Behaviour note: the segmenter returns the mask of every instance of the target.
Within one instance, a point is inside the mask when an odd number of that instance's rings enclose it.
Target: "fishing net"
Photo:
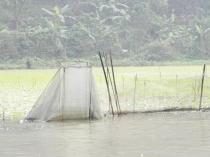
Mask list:
[[[81,119],[92,118],[99,118],[101,113],[100,112],[100,107],[97,100],[97,93],[96,95],[94,80],[92,76],[92,72],[91,67],[83,66],[72,66],[60,69],[44,91],[26,118],[28,120],[41,120],[45,121],[58,120]]]

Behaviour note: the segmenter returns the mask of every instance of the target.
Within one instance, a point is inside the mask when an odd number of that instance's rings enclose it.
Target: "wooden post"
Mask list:
[[[134,80],[134,97],[133,104],[134,102],[133,106],[134,104],[133,108],[133,112],[135,112],[136,102],[136,96],[137,82],[137,78],[138,80],[137,73]]]
[[[203,91],[205,78],[206,66],[206,64],[204,64],[203,69],[202,77],[201,86],[201,93],[200,97],[199,110],[200,111],[202,107]]]
[[[110,60],[112,72],[112,75],[114,84],[114,88],[117,101],[117,105],[119,109],[120,115],[121,113],[121,109],[119,101],[119,97],[117,88],[116,84],[115,73],[113,63],[111,51],[110,52]]]
[[[110,95],[110,90],[108,82],[108,80],[104,65],[102,57],[100,52],[99,51],[99,56],[101,63],[101,64],[103,71],[106,83],[107,89],[109,100],[109,106],[110,106],[112,111],[112,115],[114,116],[114,112],[112,102],[111,93]]]

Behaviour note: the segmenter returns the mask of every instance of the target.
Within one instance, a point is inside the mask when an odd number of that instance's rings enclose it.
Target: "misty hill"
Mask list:
[[[0,50],[1,60],[18,59],[27,57],[30,58],[53,59],[73,57],[83,58],[96,56],[98,51],[103,51],[107,52],[111,49],[115,57],[124,58],[134,58],[137,60],[155,61],[172,60],[177,60],[185,58],[196,59],[203,59],[210,58],[210,1],[204,0],[75,0],[0,0]]]

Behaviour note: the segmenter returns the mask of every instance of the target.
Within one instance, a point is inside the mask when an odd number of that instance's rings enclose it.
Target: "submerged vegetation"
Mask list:
[[[145,67],[116,67],[116,79],[119,95],[120,103],[123,110],[137,111],[139,110],[143,111],[156,110],[172,107],[187,107],[198,108],[199,106],[200,91],[202,74],[202,66],[149,66]],[[8,118],[23,118],[30,109],[56,71],[57,70],[4,70],[0,71],[0,115],[2,116],[4,110],[6,117]],[[105,110],[108,104],[106,87],[101,67],[93,69],[101,101],[102,106]],[[209,107],[210,98],[209,87],[210,80],[209,76],[210,72],[208,66],[205,77],[204,92],[202,107]],[[137,75],[136,90],[135,90],[135,78]]]
[[[17,64],[17,67],[22,67],[22,62],[29,65],[29,61],[38,63],[42,61],[48,66],[48,61],[55,60],[73,58],[91,58],[94,63],[97,51],[102,51],[109,52],[111,49],[116,60],[122,60],[126,59],[125,63],[136,63],[133,65],[146,65],[152,62],[178,60],[189,60],[210,59],[210,52],[209,41],[210,37],[210,14],[209,10],[210,6],[210,2],[206,0],[175,0],[126,0],[76,0],[35,0],[0,0],[0,12],[1,16],[0,21],[0,53],[1,57],[0,61],[1,65],[7,64],[10,62]]]

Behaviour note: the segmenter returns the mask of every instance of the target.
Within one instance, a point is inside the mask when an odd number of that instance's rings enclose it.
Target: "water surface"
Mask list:
[[[25,123],[21,124],[17,122],[1,122],[0,127],[0,156],[3,157],[72,157],[127,157],[184,157],[210,157],[210,112],[201,113],[199,112],[180,112],[178,113],[163,113],[143,114],[129,115],[116,118],[108,118],[101,120],[89,122],[90,121],[74,121],[62,123]]]

